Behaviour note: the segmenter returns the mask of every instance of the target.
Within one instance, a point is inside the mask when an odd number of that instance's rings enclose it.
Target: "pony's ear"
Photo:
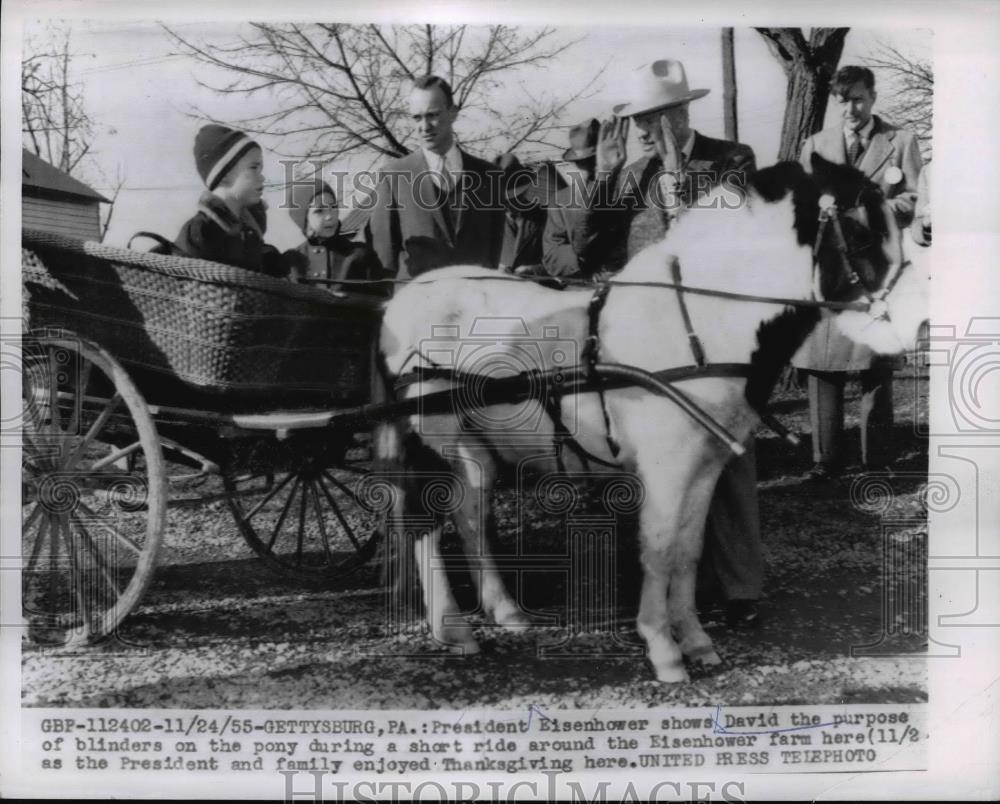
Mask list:
[[[796,161],[786,161],[757,171],[751,175],[749,180],[751,185],[764,200],[771,202],[779,200],[800,183],[805,175],[805,169]]]
[[[829,175],[830,169],[834,164],[815,151],[810,156],[811,173],[819,179],[825,178]]]

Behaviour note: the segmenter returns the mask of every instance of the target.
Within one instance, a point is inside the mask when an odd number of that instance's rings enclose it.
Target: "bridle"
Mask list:
[[[895,262],[896,268],[887,278],[879,290],[873,291],[866,286],[851,260],[852,256],[870,249],[877,244],[869,240],[853,249],[849,248],[842,228],[840,211],[834,198],[827,193],[819,198],[819,226],[813,248],[814,287],[816,296],[822,300],[818,281],[819,259],[824,238],[829,232],[839,259],[839,269],[850,286],[860,286],[864,305],[863,310],[877,320],[888,320],[888,306],[885,299],[894,286],[902,271],[903,263],[901,258]],[[859,197],[853,207],[848,208],[846,212],[864,207]],[[891,238],[895,221],[889,220],[887,224],[887,231]],[[898,242],[892,245],[898,249]]]

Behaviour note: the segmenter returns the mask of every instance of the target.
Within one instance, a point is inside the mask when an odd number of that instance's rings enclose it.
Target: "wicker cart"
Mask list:
[[[86,643],[110,634],[139,602],[152,577],[165,526],[170,479],[180,471],[220,474],[228,504],[244,538],[261,557],[282,572],[313,577],[335,577],[360,567],[377,549],[379,507],[364,497],[372,422],[363,415],[375,388],[373,341],[380,313],[379,300],[353,293],[350,298],[210,262],[129,251],[25,229],[23,236],[24,337],[22,345],[23,407],[23,610],[30,638],[46,644]]]

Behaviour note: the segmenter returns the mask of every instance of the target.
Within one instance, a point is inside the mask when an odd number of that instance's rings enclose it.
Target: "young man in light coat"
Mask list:
[[[893,419],[892,382],[894,360],[879,357],[866,347],[854,342],[837,330],[829,313],[824,311],[822,320],[791,362],[808,376],[814,466],[807,476],[812,480],[824,480],[837,476],[842,468],[843,398],[848,372],[859,372],[862,394],[861,413],[861,459],[864,468],[883,468],[893,460],[891,442]],[[922,163],[915,134],[894,126],[871,112],[876,99],[874,75],[867,68],[847,65],[839,70],[831,83],[831,95],[840,110],[838,122],[805,140],[799,161],[809,170],[811,154],[817,153],[833,163],[854,165],[883,190],[901,231],[912,224]]]

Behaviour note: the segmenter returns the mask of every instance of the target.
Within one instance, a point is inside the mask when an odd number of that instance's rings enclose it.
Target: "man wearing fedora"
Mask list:
[[[842,334],[836,328],[831,317],[825,310],[820,322],[791,362],[808,377],[814,467],[806,474],[809,480],[821,481],[836,477],[842,467],[841,447],[844,419],[843,398],[848,372],[859,372],[862,394],[860,417],[862,467],[883,467],[891,461],[891,440],[893,421],[892,382],[894,359],[881,357]],[[891,125],[871,111],[876,98],[874,74],[863,66],[844,66],[833,77],[830,93],[840,112],[840,121],[805,140],[799,161],[809,170],[812,153],[818,153],[833,163],[854,165],[882,189],[901,231],[912,224],[922,163],[915,135]]]
[[[742,144],[708,137],[690,128],[688,104],[708,94],[709,89],[690,89],[682,62],[666,59],[643,67],[635,73],[630,100],[613,107],[617,120],[602,123],[596,150],[596,192],[583,220],[581,238],[588,262],[616,271],[645,246],[664,237],[673,218],[716,186],[732,187],[737,202],[749,172],[756,168],[752,148]],[[732,458],[720,476],[707,519],[702,560],[699,569],[699,599],[708,604],[721,593],[725,601],[727,622],[734,627],[755,627],[759,621],[757,603],[763,586],[763,560],[759,526],[754,441],[751,435],[745,456]],[[639,127],[644,156],[624,168],[629,118]]]
[[[614,106],[615,121],[604,121],[599,132],[596,156],[597,191],[585,217],[583,236],[587,259],[602,264],[606,270],[618,270],[643,247],[664,237],[672,219],[718,185],[731,188],[737,202],[748,172],[755,170],[755,157],[750,146],[709,137],[690,128],[688,104],[708,94],[709,89],[690,89],[682,62],[666,59],[644,66],[634,73],[630,100]],[[630,118],[639,127],[644,156],[626,166],[626,142]]]
[[[563,155],[563,161],[570,164],[568,186],[558,191],[549,210],[543,238],[543,264],[548,274],[558,277],[590,277],[600,271],[602,266],[588,262],[585,256],[590,252],[583,238],[583,227],[588,205],[586,200],[595,177],[596,163],[596,148],[600,125],[596,118],[571,127],[569,134],[570,146]]]
[[[539,200],[538,193],[538,178],[532,170],[523,166],[513,153],[505,153],[496,158],[495,163],[503,172],[502,193],[506,210],[504,232],[500,255],[499,267],[501,271],[522,275],[535,274],[542,262],[542,237],[546,220],[546,213]]]
[[[499,168],[462,150],[456,142],[452,126],[459,112],[448,81],[436,76],[425,76],[414,81],[408,96],[408,111],[419,147],[408,155],[394,160],[382,171],[369,226],[370,242],[390,278],[408,279],[434,268],[458,263],[497,268],[504,231],[504,208],[498,193],[502,178]]]

